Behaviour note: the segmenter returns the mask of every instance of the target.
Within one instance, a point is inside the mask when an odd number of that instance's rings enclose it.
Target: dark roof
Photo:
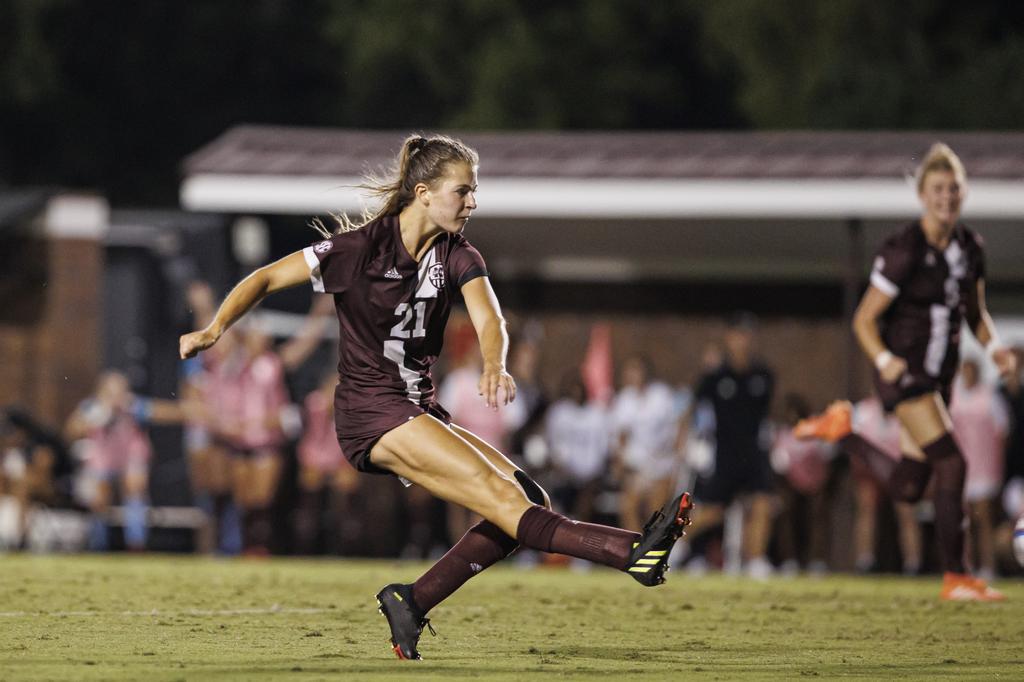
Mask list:
[[[796,132],[477,132],[451,133],[480,151],[482,172],[493,177],[786,178],[889,178],[908,174],[933,141],[944,140],[962,157],[970,177],[993,179],[1024,179],[1024,132]],[[234,127],[184,160],[184,173],[357,176],[389,166],[407,132],[258,126]]]

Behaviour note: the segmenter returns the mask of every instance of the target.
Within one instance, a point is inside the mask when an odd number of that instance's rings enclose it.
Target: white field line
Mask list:
[[[327,612],[331,609],[317,608],[296,608],[274,605],[267,608],[247,608],[216,610],[204,609],[191,609],[172,611],[165,611],[156,609],[140,611],[0,611],[0,618],[5,617],[11,618],[24,617],[85,617],[100,616],[149,617],[197,616],[201,617],[278,614],[315,614]]]

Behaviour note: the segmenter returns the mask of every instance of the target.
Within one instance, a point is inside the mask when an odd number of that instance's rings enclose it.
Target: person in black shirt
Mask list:
[[[722,522],[725,508],[741,495],[749,496],[749,510],[745,525],[743,553],[748,573],[755,577],[764,577],[772,571],[765,557],[770,534],[772,478],[768,452],[770,444],[767,419],[774,387],[774,377],[771,371],[756,358],[755,345],[756,319],[748,313],[740,313],[730,318],[724,339],[725,355],[721,364],[701,377],[697,384],[694,399],[694,407],[705,407],[713,415],[714,471],[698,478],[694,497],[699,503],[689,535],[693,538]]]

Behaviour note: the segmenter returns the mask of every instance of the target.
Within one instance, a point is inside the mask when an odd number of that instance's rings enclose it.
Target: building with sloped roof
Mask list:
[[[711,319],[736,308],[752,309],[766,318],[797,318],[835,326],[827,346],[838,338],[845,385],[856,393],[856,351],[844,329],[866,280],[871,254],[884,235],[919,213],[912,176],[917,161],[935,140],[945,141],[962,156],[970,178],[964,217],[987,241],[990,305],[997,314],[1024,313],[1024,229],[1024,133],[852,132],[525,132],[453,132],[481,153],[479,205],[466,234],[485,255],[503,303],[528,312],[671,313],[691,317],[691,332],[694,318]],[[180,202],[187,210],[271,216],[306,216],[340,212],[356,214],[368,207],[358,187],[365,173],[388,168],[407,132],[250,126],[232,128],[184,160]]]

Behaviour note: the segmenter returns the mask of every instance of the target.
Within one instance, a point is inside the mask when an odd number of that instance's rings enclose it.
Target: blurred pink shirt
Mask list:
[[[440,404],[451,414],[453,422],[466,429],[497,449],[502,450],[505,446],[505,440],[508,430],[506,422],[508,411],[504,409],[494,410],[487,407],[478,392],[479,370],[471,367],[463,367],[451,371],[441,384],[438,396]]]
[[[90,472],[107,475],[121,473],[131,468],[146,468],[152,455],[152,448],[149,438],[133,417],[121,411],[107,426],[94,428],[85,439],[85,467]]]
[[[954,433],[967,463],[967,474],[965,492],[968,501],[989,498],[997,494],[1002,484],[1005,459],[1004,445],[1009,426],[1009,418],[1007,409],[1000,396],[990,387],[981,383],[968,390],[960,381],[954,385],[950,409],[954,427]]]
[[[281,410],[287,403],[283,365],[275,353],[267,352],[256,357],[240,368],[233,358],[218,364],[214,385],[216,410],[219,421],[231,431],[241,428],[240,435],[227,439],[236,447],[247,449],[272,448],[280,446],[284,440],[284,436],[277,422]]]
[[[828,449],[821,442],[812,440],[800,440],[794,437],[790,428],[778,429],[774,447],[773,460],[777,461],[779,453],[784,451],[786,465],[784,473],[788,482],[798,492],[805,495],[817,493],[824,487],[828,477]]]
[[[298,460],[302,466],[327,473],[335,472],[342,464],[344,458],[336,434],[332,399],[320,390],[316,390],[308,395],[304,402],[306,420],[304,424],[303,433],[297,447]]]
[[[898,461],[901,456],[900,431],[899,422],[893,414],[886,415],[880,401],[877,397],[872,396],[856,403],[854,407],[853,422],[853,430],[860,435],[881,449],[884,453]]]

